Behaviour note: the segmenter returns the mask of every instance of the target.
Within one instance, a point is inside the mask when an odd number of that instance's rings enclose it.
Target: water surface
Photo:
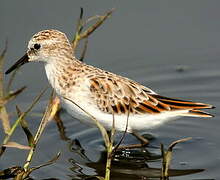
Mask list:
[[[219,179],[220,157],[219,129],[220,125],[218,107],[220,107],[219,99],[220,81],[219,61],[220,51],[220,30],[219,11],[220,1],[184,1],[180,2],[172,1],[145,1],[133,2],[112,0],[107,2],[95,1],[35,1],[20,0],[19,3],[3,0],[0,4],[0,19],[1,25],[0,48],[4,47],[5,38],[8,38],[9,43],[8,47],[6,67],[8,67],[24,53],[28,41],[32,34],[42,29],[55,28],[64,31],[71,38],[74,31],[74,26],[80,11],[80,7],[84,7],[86,16],[89,16],[102,13],[114,7],[116,11],[110,19],[89,38],[89,46],[85,62],[133,79],[151,88],[162,95],[206,102],[214,105],[218,108],[209,111],[216,116],[210,119],[190,118],[181,118],[158,128],[143,133],[152,133],[157,138],[152,142],[152,146],[157,147],[162,143],[167,147],[171,142],[184,137],[192,137],[193,139],[177,146],[171,168],[180,169],[206,169],[203,173],[177,177],[172,179]],[[102,139],[98,130],[82,124],[64,112],[62,114],[67,135],[71,140],[78,139],[84,151],[84,156],[80,147],[60,138],[56,125],[52,121],[48,126],[42,137],[33,161],[33,165],[37,165],[50,159],[60,150],[62,155],[56,164],[39,170],[32,174],[37,179],[52,177],[60,179],[81,179],[86,175],[102,174],[103,163],[99,163],[104,149]],[[23,67],[17,75],[13,88],[18,88],[24,85],[28,86],[27,91],[14,102],[9,104],[9,111],[14,112],[16,103],[23,109],[28,106],[41,89],[48,85],[42,64],[33,63]],[[22,165],[27,153],[16,149],[8,149],[0,161],[0,168],[3,169],[13,165]],[[142,177],[135,171],[137,167],[133,166],[130,176],[124,172],[119,174],[116,167],[113,171],[113,179],[137,179]],[[49,97],[49,92],[43,98],[38,106],[34,109],[34,113],[42,113]],[[33,131],[38,125],[40,117],[36,116],[28,116],[28,120]],[[13,139],[25,145],[26,140],[22,131],[18,129]],[[137,143],[136,139],[128,135],[124,143]],[[160,168],[160,162],[148,162],[149,167]],[[150,151],[159,154],[158,148],[149,148]],[[3,135],[1,130],[0,138],[2,141]],[[144,164],[137,163],[138,168]],[[12,119],[16,118],[13,114]]]

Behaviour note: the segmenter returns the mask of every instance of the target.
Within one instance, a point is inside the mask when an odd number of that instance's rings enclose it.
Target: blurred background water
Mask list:
[[[176,179],[219,179],[220,159],[219,128],[220,130],[219,112],[220,68],[220,20],[220,1],[205,1],[201,0],[187,1],[165,1],[161,0],[149,1],[118,1],[114,0],[104,1],[95,0],[91,1],[81,0],[68,1],[50,0],[44,1],[22,0],[16,1],[0,0],[0,50],[4,48],[5,42],[8,38],[8,47],[5,67],[7,68],[22,56],[26,50],[27,43],[33,34],[44,29],[57,29],[65,32],[71,40],[80,11],[80,7],[84,7],[85,17],[101,14],[112,8],[117,8],[111,18],[106,21],[89,39],[88,49],[86,55],[85,62],[133,79],[151,88],[160,94],[171,97],[177,97],[205,102],[215,105],[216,109],[209,111],[216,115],[213,119],[181,118],[156,129],[148,131],[156,137],[155,146],[159,146],[161,142],[167,145],[173,141],[185,137],[193,137],[193,140],[179,145],[175,152],[172,167],[179,169],[202,168],[207,169],[202,173],[175,178]],[[62,179],[76,179],[75,166],[77,162],[83,173],[90,175],[99,173],[97,169],[71,149],[75,147],[60,138],[55,123],[51,122],[45,132],[38,147],[33,163],[35,165],[46,161],[54,156],[59,150],[63,154],[56,164],[39,170],[34,173],[36,179],[51,177]],[[48,85],[43,65],[39,63],[30,63],[20,69],[13,87],[18,88],[24,85],[28,86],[26,92],[19,96],[15,102],[8,104],[11,112],[15,112],[15,104],[19,104],[24,109],[43,88]],[[64,112],[62,114],[68,137],[72,139],[77,138],[85,150],[86,154],[92,162],[98,161],[104,148],[101,136],[96,128],[92,128],[82,124]],[[12,165],[22,165],[27,153],[16,149],[8,149],[0,162],[0,170]],[[50,95],[46,95],[34,110],[35,113],[42,113]],[[26,140],[22,131],[19,128],[14,139],[19,142],[25,144]],[[28,120],[33,130],[38,125],[40,117],[30,116]],[[127,136],[125,142],[130,143],[137,142],[133,137]],[[154,167],[160,167],[160,162],[150,163]],[[0,140],[4,139],[1,129]],[[126,175],[124,179],[134,178]],[[119,176],[113,179],[123,178]],[[12,115],[12,119],[17,118]]]

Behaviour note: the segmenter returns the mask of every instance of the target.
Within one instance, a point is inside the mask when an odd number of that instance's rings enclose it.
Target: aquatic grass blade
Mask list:
[[[59,158],[61,154],[59,151],[55,156],[56,157],[54,157],[50,160],[47,162],[35,167],[33,167],[27,170],[23,175],[24,178],[25,176],[25,178],[29,176],[32,172],[46,166],[48,166],[56,162]]]
[[[101,26],[106,19],[110,17],[115,9],[114,8],[112,9],[106,13],[105,14],[105,15],[100,16],[96,16],[98,20],[95,24],[89,27],[88,29],[81,33],[80,38],[81,39],[83,39],[87,37],[94,32],[97,28]]]
[[[30,150],[31,147],[30,146],[26,146],[18,143],[17,142],[10,141],[10,142],[5,143],[7,144],[3,144],[4,147],[8,147],[20,149],[26,150]]]
[[[35,149],[40,138],[48,122],[52,120],[54,117],[58,109],[59,105],[60,102],[58,98],[53,98],[54,96],[54,91],[52,91],[49,102],[47,106],[44,114],[41,121],[37,131],[34,137],[33,146],[29,152],[28,156],[27,157],[26,161],[23,167],[24,167],[25,172],[29,170],[29,166],[33,157],[35,150]]]
[[[0,108],[6,104],[10,101],[14,99],[27,88],[25,87],[27,86],[23,86],[23,87],[19,89],[14,92],[10,92],[7,96],[0,99]]]
[[[0,56],[0,99],[3,99],[4,97],[4,79],[3,81],[4,77],[3,68],[5,56],[7,49],[7,42],[6,40],[6,44],[4,49]],[[8,134],[11,128],[11,127],[7,111],[5,107],[3,106],[1,106],[0,111],[0,118],[2,122],[3,127],[5,134]]]
[[[90,26],[89,28],[82,32],[82,30],[86,25],[89,21],[88,20],[84,22],[83,21],[82,19],[83,15],[83,9],[81,8],[80,16],[78,20],[77,25],[76,31],[72,42],[73,52],[75,52],[75,50],[78,45],[80,40],[84,39],[91,35],[97,28],[101,26],[106,19],[110,17],[114,10],[113,8],[104,15],[100,16],[94,16],[88,19],[90,19],[95,20],[93,19],[98,19],[96,23]]]
[[[26,117],[29,112],[30,112],[40,99],[43,95],[47,89],[46,87],[34,100],[27,110],[19,116],[10,129],[10,130],[6,136],[5,137],[3,141],[3,144],[7,144],[10,138],[13,134],[15,130],[20,123],[21,120],[22,122],[22,119]],[[0,153],[0,158],[1,156],[4,152],[6,148],[6,147],[1,146]]]
[[[34,138],[30,130],[29,130],[27,121],[26,121],[24,117],[20,122],[20,124],[23,130],[26,135],[28,142],[29,146],[33,147],[34,143]],[[20,115],[21,116],[22,113],[18,106],[16,106],[16,110],[19,118]]]
[[[161,143],[161,151],[163,159],[162,162],[162,167],[161,176],[162,180],[164,180],[168,178],[169,176],[169,169],[172,157],[173,149],[175,146],[176,145],[179,143],[187,141],[193,138],[190,137],[188,138],[186,138],[175,141],[169,145],[168,150],[165,152],[163,145]]]

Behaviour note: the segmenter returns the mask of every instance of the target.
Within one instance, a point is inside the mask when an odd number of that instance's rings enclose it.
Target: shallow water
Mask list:
[[[220,80],[219,62],[220,38],[219,8],[220,2],[216,1],[208,2],[195,1],[166,3],[162,1],[156,1],[152,2],[142,1],[138,3],[123,1],[111,1],[105,2],[94,1],[90,2],[84,1],[67,2],[63,4],[59,1],[49,1],[42,3],[19,1],[19,4],[6,1],[1,1],[0,11],[1,33],[1,46],[3,49],[5,37],[9,37],[6,68],[21,56],[31,35],[39,30],[47,28],[57,28],[71,35],[73,31],[72,27],[78,16],[80,7],[85,7],[85,14],[89,16],[103,12],[113,7],[117,9],[113,16],[89,39],[89,46],[85,61],[89,63],[133,79],[151,88],[162,95],[206,102],[214,105],[218,108],[208,111],[216,116],[210,119],[190,118],[181,118],[155,129],[144,132],[142,134],[150,133],[156,138],[151,144],[149,151],[158,155],[160,151],[158,147],[162,143],[167,147],[171,142],[184,137],[193,137],[190,141],[180,144],[176,146],[171,168],[176,169],[205,169],[205,171],[197,174],[176,177],[171,179],[219,179],[220,160],[219,147],[220,114],[218,110],[220,106],[219,100]],[[61,151],[61,156],[56,164],[43,168],[33,173],[35,179],[47,178],[51,177],[61,179],[82,179],[87,175],[102,175],[104,166],[103,155],[104,145],[100,134],[97,129],[82,124],[62,111],[62,117],[69,141],[62,140],[54,122],[49,124],[42,137],[33,160],[33,165],[38,165],[52,158],[57,152]],[[28,64],[21,69],[16,78],[14,89],[27,84],[28,88],[15,102],[9,104],[10,111],[15,111],[15,104],[19,104],[23,111],[42,88],[46,86],[47,82],[42,64]],[[140,152],[132,151],[139,158],[139,162],[122,161],[114,166],[112,172],[113,179],[139,179],[143,176],[146,176],[154,170],[136,171],[141,167],[146,166],[143,161],[143,154],[139,155]],[[0,170],[13,165],[22,165],[27,153],[21,150],[8,148],[0,161]],[[43,98],[38,106],[34,109],[34,113],[43,113],[49,94],[48,92]],[[13,139],[22,144],[26,144],[26,140],[22,130],[18,129]],[[38,125],[40,117],[32,115],[27,118],[33,131]],[[136,139],[129,135],[125,139],[125,144],[137,143]],[[150,168],[160,168],[160,162],[147,162]],[[82,147],[72,144],[76,138]],[[0,134],[0,140],[4,139],[1,129]],[[116,139],[121,139],[119,134]],[[121,169],[126,167],[131,169]]]

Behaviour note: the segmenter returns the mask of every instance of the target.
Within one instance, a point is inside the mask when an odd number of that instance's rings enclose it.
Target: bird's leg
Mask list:
[[[132,144],[128,145],[123,145],[118,147],[117,150],[129,149],[142,148],[143,146],[143,144]]]
[[[141,140],[141,143],[137,144],[133,144],[120,146],[119,145],[118,150],[126,149],[130,149],[139,148],[143,147],[149,144],[149,140],[145,138],[136,132],[132,132],[132,135],[136,137],[140,142]]]
[[[60,116],[61,108],[60,106],[59,109],[55,115],[54,118],[55,121],[59,131],[61,139],[66,141],[69,140],[70,140],[66,135],[65,127],[62,120]],[[60,98],[56,97],[54,98],[58,98],[58,99]]]
[[[145,146],[149,144],[149,140],[144,137],[138,133],[133,131],[132,134],[134,136],[142,143],[142,146]]]
[[[60,108],[54,117],[54,119],[56,123],[60,136],[61,139],[67,141],[65,140],[69,140],[69,139],[66,135],[65,127],[62,120],[60,116],[60,112],[61,110]]]

